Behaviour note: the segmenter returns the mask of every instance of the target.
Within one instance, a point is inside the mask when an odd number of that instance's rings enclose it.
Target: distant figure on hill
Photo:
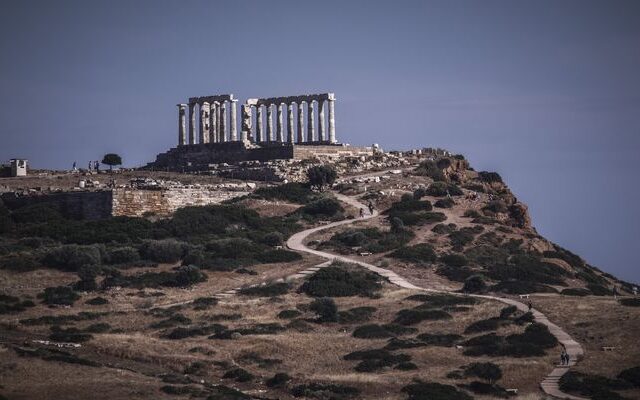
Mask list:
[[[373,215],[374,209],[374,207],[371,201],[368,204],[368,208],[371,215]]]
[[[614,286],[613,289],[613,293],[614,299],[616,299],[618,295],[618,293],[617,286]]]
[[[566,357],[566,353],[564,349],[561,352],[560,358],[561,360],[561,365],[565,365]]]
[[[91,172],[93,168],[92,167],[92,161],[89,161],[88,166],[88,171]]]
[[[359,209],[359,214],[360,218],[363,218],[364,216],[364,209],[362,208]]]
[[[532,304],[530,300],[528,303],[528,311],[531,312],[532,308]]]
[[[76,161],[73,162],[72,171],[75,172],[77,171],[77,165]]]
[[[636,296],[637,296],[638,292],[638,287],[636,286],[634,286],[632,290],[633,291],[633,295]]]

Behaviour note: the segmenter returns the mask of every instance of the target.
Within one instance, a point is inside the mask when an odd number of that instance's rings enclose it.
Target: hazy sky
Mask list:
[[[335,91],[338,140],[354,144],[380,143],[386,150],[438,145],[465,154],[477,170],[497,170],[520,199],[527,203],[539,232],[605,270],[629,280],[640,281],[640,218],[638,168],[640,145],[640,1],[312,1],[18,1],[0,0],[0,159],[27,157],[34,167],[68,168],[75,159],[82,166],[108,152],[119,152],[128,166],[141,165],[177,143],[177,104],[192,96],[233,92],[239,99]]]

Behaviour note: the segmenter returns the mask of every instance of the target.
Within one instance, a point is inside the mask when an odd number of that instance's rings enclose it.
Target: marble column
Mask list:
[[[281,103],[277,105],[277,124],[276,141],[281,143],[284,141],[283,138],[283,107],[284,105],[285,104]]]
[[[255,142],[258,143],[262,142],[264,140],[263,135],[263,118],[262,105],[256,105],[256,133]]]
[[[217,102],[212,102],[210,105],[210,120],[209,141],[210,143],[214,143],[218,141],[217,138],[217,115],[218,111],[217,110],[219,103]]]
[[[221,111],[222,111],[220,102],[216,102],[216,125],[215,130],[216,142],[221,142],[221,135],[220,131],[221,125]]]
[[[318,104],[318,133],[319,141],[325,141],[326,139],[326,133],[324,115],[325,115],[324,110],[324,100],[319,100],[317,104]]]
[[[288,105],[287,114],[287,141],[291,144],[295,143],[294,142],[294,119],[293,115],[294,111],[294,107],[293,103],[289,103]]]
[[[328,101],[328,114],[329,136],[329,142],[332,143],[336,143],[335,120],[335,108],[334,110],[335,99],[331,98]]]
[[[178,146],[182,146],[186,144],[186,117],[185,112],[186,104],[178,104]]]
[[[298,128],[297,135],[297,143],[303,143],[304,141],[304,112],[303,114],[304,107],[304,103],[303,101],[299,101],[297,102],[298,106],[298,123],[297,130]]]
[[[313,107],[313,101],[308,101],[307,104],[307,138],[307,142],[311,142],[315,141],[315,111]]]
[[[189,144],[195,144],[195,104],[193,103],[189,103]]]
[[[206,127],[208,126],[207,115],[206,108],[208,107],[208,103],[204,102],[200,104],[200,115],[199,124],[198,139],[198,143],[202,144],[205,142],[204,139]]]
[[[252,110],[250,105],[243,104],[245,105],[241,105],[241,124],[242,122],[241,131],[241,142],[245,142],[249,140],[251,136],[251,126]]]
[[[273,141],[273,111],[272,104],[268,104],[270,105],[267,105],[267,123],[266,136],[265,141],[269,142]]]
[[[231,105],[230,114],[231,112],[230,119],[230,141],[236,141],[238,140],[237,131],[237,106],[236,104],[238,100],[234,99],[230,101]]]
[[[227,111],[227,109],[226,100],[221,103],[220,124],[220,132],[219,130],[220,138],[220,142],[226,142],[227,139],[226,134]]]

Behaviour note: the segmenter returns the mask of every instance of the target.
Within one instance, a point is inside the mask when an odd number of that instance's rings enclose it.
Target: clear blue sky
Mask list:
[[[438,145],[466,155],[476,169],[499,171],[519,198],[529,205],[535,225],[543,235],[584,256],[590,262],[625,279],[640,281],[639,249],[640,231],[638,172],[640,145],[640,2],[636,1],[279,1],[0,1],[0,159],[27,157],[35,167],[66,168],[76,159],[81,166],[107,152],[121,153],[127,166],[141,165],[176,143],[177,113],[175,105],[191,96],[230,92],[241,98],[335,91],[338,140],[355,144],[380,143],[386,150]]]

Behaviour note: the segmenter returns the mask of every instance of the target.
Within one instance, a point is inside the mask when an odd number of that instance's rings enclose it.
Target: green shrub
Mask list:
[[[339,384],[321,383],[309,383],[296,386],[292,388],[291,393],[294,397],[302,397],[320,400],[339,400],[355,398],[360,394],[360,390],[354,387]]]
[[[622,298],[619,300],[620,304],[621,304],[625,306],[635,307],[639,307],[640,305],[640,298]]]
[[[401,362],[395,366],[395,369],[403,371],[417,370],[419,368],[418,367],[415,363],[411,362]]]
[[[225,379],[233,379],[238,382],[248,382],[254,379],[255,377],[254,375],[242,368],[237,368],[230,370],[225,373],[222,378]]]
[[[440,208],[444,208],[446,209],[451,208],[456,204],[454,200],[450,198],[441,198],[443,199],[439,199],[434,203],[434,207]]]
[[[334,263],[332,266],[326,267],[319,270],[309,277],[306,282],[302,285],[301,290],[308,295],[316,297],[327,297],[364,296],[372,296],[375,292],[381,288],[380,277],[373,273],[358,267],[340,266]]]
[[[130,247],[121,247],[110,250],[107,253],[106,261],[111,264],[120,264],[136,262],[140,260],[140,255],[137,249]]]
[[[345,311],[338,312],[338,321],[341,323],[359,323],[367,321],[371,318],[372,314],[376,311],[375,307],[364,306],[360,307],[356,307]]]
[[[427,200],[418,200],[414,199],[410,194],[407,198],[403,198],[398,202],[394,202],[390,208],[386,212],[387,214],[391,214],[399,212],[426,211],[432,211],[432,204]]]
[[[436,162],[431,160],[426,160],[421,162],[419,166],[414,169],[414,174],[423,176],[427,176],[431,178],[436,181],[444,181],[446,178],[442,170],[438,167]]]
[[[307,204],[300,210],[305,214],[316,217],[320,216],[325,217],[331,217],[339,213],[344,211],[339,201],[335,199],[328,197],[324,197]]]
[[[395,211],[390,213],[388,217],[390,220],[394,218],[398,218],[402,221],[404,225],[411,226],[441,222],[446,220],[447,218],[444,213],[438,212],[413,212]]]
[[[13,271],[18,272],[27,272],[32,271],[40,267],[40,260],[34,254],[25,252],[21,252],[12,254],[0,257],[0,269],[4,269]]]
[[[42,203],[25,206],[14,210],[11,216],[14,222],[18,224],[44,224],[63,220],[63,217],[59,210],[52,204]]]
[[[148,240],[143,243],[140,248],[140,253],[143,258],[153,261],[163,263],[171,263],[179,261],[185,255],[185,244],[174,239],[165,239],[163,240]]]
[[[104,289],[117,286],[126,287],[132,287],[141,289],[148,287],[184,287],[205,281],[208,277],[195,266],[183,266],[178,268],[173,272],[148,272],[132,276],[125,276],[115,273],[107,277],[102,283]]]
[[[261,239],[261,242],[266,245],[269,246],[273,247],[280,246],[283,244],[284,240],[283,235],[279,232],[274,232],[276,231],[265,234]]]
[[[434,310],[408,309],[404,309],[399,311],[396,315],[394,322],[395,323],[403,325],[413,325],[425,320],[437,320],[450,319],[453,317],[448,313],[441,310]]]
[[[240,289],[238,292],[241,295],[251,296],[266,297],[278,296],[286,294],[291,288],[290,284],[285,282],[275,282],[262,285],[252,286]]]
[[[632,386],[628,382],[617,379],[612,379],[601,376],[590,374],[585,374],[573,371],[569,371],[560,378],[559,386],[562,391],[569,393],[575,393],[598,400],[623,400],[623,397],[612,391],[630,389]]]
[[[477,218],[481,217],[481,215],[477,210],[473,209],[468,209],[464,212],[463,216],[469,218]]]
[[[419,340],[427,345],[437,346],[444,347],[451,347],[464,337],[456,334],[428,333],[424,333],[417,336],[418,341]]]
[[[465,251],[465,255],[469,261],[470,261],[484,267],[488,267],[499,264],[503,265],[507,263],[510,255],[507,251],[498,247],[482,244],[470,248]]]
[[[635,367],[629,368],[624,370],[619,373],[618,378],[627,382],[631,384],[636,387],[640,387],[640,365]]]
[[[400,259],[406,261],[418,263],[431,263],[436,261],[437,257],[435,252],[433,248],[430,244],[425,243],[422,243],[411,246],[402,247],[389,254],[389,256],[395,258]]]
[[[81,297],[68,286],[59,286],[57,287],[50,287],[45,289],[42,295],[43,301],[45,304],[52,305],[74,305],[72,304]]]
[[[472,275],[475,274],[473,270],[467,267],[460,267],[442,266],[437,268],[436,273],[445,277],[450,280],[458,282],[463,282]]]
[[[480,293],[486,290],[486,285],[484,279],[481,275],[472,275],[465,279],[463,288],[463,292],[468,293]]]
[[[334,300],[329,297],[324,297],[316,299],[311,303],[309,308],[312,312],[316,313],[318,317],[317,322],[337,322],[338,316],[338,310]]]
[[[413,191],[413,199],[415,200],[419,200],[425,196],[426,196],[426,189],[424,188],[419,188]]]
[[[496,292],[500,292],[510,294],[517,294],[540,293],[557,293],[557,290],[549,286],[532,282],[518,281],[503,281],[491,287],[490,290]]]
[[[395,324],[386,324],[382,325],[374,324],[368,324],[357,327],[352,334],[353,337],[370,339],[375,338],[389,338],[414,333],[418,330]]]
[[[593,295],[600,296],[609,296],[613,295],[613,291],[610,289],[602,285],[590,283],[588,285],[587,283],[587,288]]]
[[[280,319],[291,319],[296,318],[301,315],[301,312],[297,310],[291,309],[287,310],[284,310],[278,313],[277,317]]]
[[[316,188],[321,191],[326,187],[330,187],[335,181],[337,177],[337,172],[332,166],[328,165],[317,165],[309,168],[306,172],[308,182],[311,187]]]
[[[102,259],[100,246],[94,245],[89,246],[69,245],[65,245],[50,250],[43,258],[43,263],[48,266],[62,270],[72,272],[76,271],[81,267],[85,265],[100,265]]]
[[[532,323],[525,329],[524,333],[520,334],[509,335],[506,339],[510,344],[529,344],[541,347],[542,348],[554,348],[558,343],[556,337],[551,333],[546,325],[538,323]]]
[[[447,294],[415,294],[417,295],[412,295],[406,298],[406,300],[417,301],[424,302],[420,307],[423,308],[435,308],[447,306],[464,305],[472,305],[477,303],[476,299],[472,297]]]
[[[499,380],[502,376],[502,372],[501,368],[497,365],[491,362],[484,362],[482,363],[473,363],[469,365],[465,368],[465,376],[473,376],[492,382]]]
[[[252,193],[255,197],[268,200],[280,200],[298,204],[305,204],[311,201],[315,196],[308,186],[300,183],[292,182],[281,185],[268,187],[262,187],[257,189]]]
[[[512,315],[518,311],[517,307],[513,305],[512,305],[502,308],[501,310],[499,318],[503,319],[507,319],[508,318]]]
[[[494,200],[489,202],[484,208],[483,206],[483,211],[487,211],[491,213],[504,213],[508,212],[508,208],[504,201],[500,199],[496,200]]]
[[[439,223],[441,224],[437,224],[431,229],[434,233],[439,234],[448,234],[456,230],[457,228],[456,224],[451,223],[449,224],[443,224]]]
[[[503,183],[503,181],[500,175],[496,172],[493,172],[481,171],[478,173],[478,177],[482,182],[491,183]]]
[[[257,260],[263,263],[284,263],[296,261],[303,259],[299,253],[282,249],[275,249],[260,253],[256,257]]]
[[[474,240],[474,235],[466,231],[461,230],[452,232],[448,235],[451,245],[455,247],[459,247],[464,246],[470,243]]]
[[[490,396],[493,398],[506,398],[510,397],[510,393],[508,393],[505,389],[498,385],[484,382],[477,381],[473,381],[466,385],[461,385],[476,394]]]
[[[498,318],[491,318],[487,319],[476,321],[471,324],[466,328],[464,332],[465,334],[482,332],[487,331],[494,331],[506,324],[508,324],[508,322],[502,319]]]
[[[416,382],[403,387],[401,391],[408,394],[407,400],[473,400],[473,398],[467,394],[459,390],[454,386],[428,382]]]
[[[462,191],[459,187],[454,184],[444,182],[440,181],[436,181],[431,184],[427,189],[427,194],[434,197],[455,196],[463,195]]]
[[[287,382],[291,380],[292,378],[286,373],[285,373],[279,372],[281,373],[276,373],[273,377],[265,381],[265,385],[268,387],[273,388],[280,388],[286,386]]]
[[[80,343],[85,342],[92,339],[93,337],[91,334],[83,332],[78,329],[73,327],[66,329],[61,328],[57,326],[52,326],[51,329],[52,333],[49,335],[49,339],[53,341],[60,342],[65,342]]]
[[[449,266],[456,267],[460,267],[464,266],[468,264],[468,261],[464,255],[460,254],[447,254],[440,257],[440,261]]]

